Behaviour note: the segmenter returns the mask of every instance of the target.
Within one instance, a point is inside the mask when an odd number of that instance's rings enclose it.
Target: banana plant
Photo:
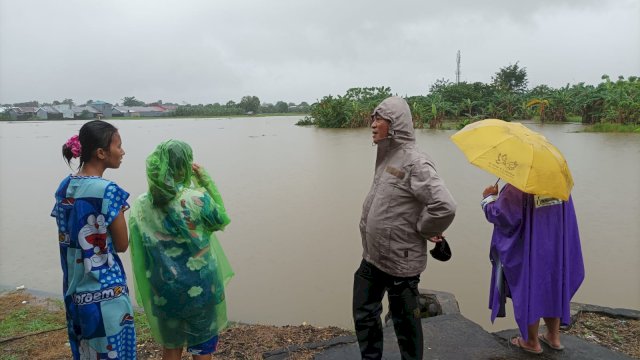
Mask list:
[[[526,103],[526,107],[529,108],[537,108],[540,121],[543,123],[545,122],[545,110],[548,105],[549,105],[549,101],[545,99],[541,99],[535,98],[530,100]]]

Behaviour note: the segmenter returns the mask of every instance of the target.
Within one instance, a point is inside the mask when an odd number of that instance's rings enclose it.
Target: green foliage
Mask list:
[[[145,104],[146,103],[135,98],[135,96],[131,96],[129,97],[124,97],[122,100],[123,107],[124,106],[144,106]]]
[[[282,101],[278,101],[275,105],[274,107],[276,112],[280,113],[284,113],[288,112],[289,106],[288,104]]]
[[[52,105],[56,105],[67,104],[71,106],[74,106],[75,104],[73,100],[68,98],[67,98],[62,101],[54,100],[52,103]]]
[[[32,101],[19,103],[14,103],[13,106],[18,107],[38,107],[39,105],[38,101],[34,101],[36,100]]]
[[[238,106],[243,109],[245,113],[258,113],[260,106],[260,101],[258,97],[256,96],[244,96],[241,100]]]
[[[435,93],[437,94],[431,94],[427,97],[429,104],[430,114],[428,124],[431,129],[441,128],[444,119],[447,112],[451,113],[453,109],[452,103],[446,101],[442,95]]]
[[[516,63],[502,68],[492,78],[493,87],[494,85],[498,91],[514,92],[521,93],[526,91],[528,82],[527,77],[526,68],[520,68],[517,61]]]
[[[456,125],[456,130],[460,130],[464,128],[467,125],[473,122],[471,119],[465,119],[461,121]]]
[[[268,103],[261,103],[259,110],[259,113],[264,114],[275,114],[298,113],[309,113],[310,107],[308,103],[304,102],[297,105],[291,102],[287,103],[283,101],[278,101],[275,105]]]
[[[632,75],[626,79],[620,75],[614,82],[605,74],[602,78],[603,82],[596,86],[580,83],[555,89],[546,85],[539,85],[526,92],[526,69],[516,64],[499,69],[491,84],[461,82],[456,84],[444,79],[437,80],[430,88],[428,95],[411,96],[406,98],[410,107],[415,127],[443,128],[443,121],[447,119],[461,121],[456,127],[460,128],[470,122],[487,118],[496,118],[506,120],[538,118],[540,122],[574,122],[579,118],[584,124],[597,124],[601,123],[627,125],[636,130],[640,122],[640,78]],[[311,116],[318,127],[345,127],[366,126],[371,111],[378,103],[391,94],[389,88],[352,88],[343,96],[334,97],[328,96],[311,106]],[[603,131],[629,131],[626,126],[608,128]]]
[[[492,96],[495,92],[494,88],[488,85],[478,82],[473,83],[461,82],[456,84],[440,80],[440,82],[436,82],[431,88],[430,93],[441,95],[444,101],[454,104],[461,104],[466,105],[465,114],[469,116],[478,111],[482,100]],[[470,103],[471,109],[467,108]]]
[[[277,113],[276,109],[274,105],[270,103],[261,103],[260,107],[259,112],[265,114]]]
[[[313,120],[310,116],[305,116],[304,118],[298,121],[295,125],[302,126],[306,126],[313,125],[315,124]]]
[[[633,133],[640,133],[640,124],[628,124],[628,125],[612,123],[599,123],[588,126],[583,130],[586,132],[612,132]]]
[[[352,88],[348,90],[344,96],[326,96],[320,101],[311,105],[310,111],[310,115],[317,126],[323,128],[346,128],[367,126],[369,122],[371,113],[380,102],[391,95],[391,90],[387,87],[369,87],[367,88]]]
[[[431,108],[430,103],[427,97],[421,96],[414,96],[406,99],[407,102],[411,110],[412,117],[414,124],[414,128],[423,128],[425,123],[430,119],[431,113]]]
[[[218,116],[240,115],[245,113],[245,110],[237,105],[233,101],[229,101],[226,105],[221,105],[218,103],[203,105],[202,104],[196,105],[188,105],[178,106],[175,111],[175,116],[184,117],[195,117]]]
[[[302,102],[296,106],[296,112],[304,113],[308,113],[310,110],[310,105],[306,102],[302,101],[304,102]]]
[[[547,110],[546,111],[547,115],[545,119],[556,122],[563,122],[567,120],[567,114],[571,111],[572,101],[571,94],[568,85],[551,93],[548,97],[549,98]]]
[[[544,121],[546,117],[546,113],[545,111],[549,104],[549,100],[544,99],[540,98],[532,98],[526,103],[525,107],[529,108],[533,108],[537,110],[538,114],[538,116],[541,122],[545,122]]]
[[[324,128],[338,128],[347,127],[350,122],[350,116],[349,109],[351,102],[344,97],[339,96],[335,99],[330,95],[324,97],[320,102],[316,103],[311,106],[310,116],[314,119],[314,123],[319,127]]]
[[[640,78],[632,76],[626,81],[621,75],[617,81],[613,82],[607,77],[604,83],[599,84],[598,88],[603,94],[602,118],[601,121],[612,122],[618,124],[640,124]]]
[[[498,106],[502,111],[502,118],[505,120],[509,120],[523,118],[523,105],[526,101],[526,97],[524,95],[516,93],[501,93],[497,95],[498,102]]]
[[[287,103],[283,101],[278,101],[275,105],[267,103],[261,103],[258,97],[254,96],[244,96],[238,104],[234,100],[229,100],[224,106],[219,103],[191,105],[180,105],[174,112],[174,116],[183,117],[207,117],[230,116],[244,115],[249,113],[254,114],[274,114],[278,113],[283,114],[291,112],[300,113],[304,113],[309,112],[309,105],[304,102],[297,106],[292,103]]]

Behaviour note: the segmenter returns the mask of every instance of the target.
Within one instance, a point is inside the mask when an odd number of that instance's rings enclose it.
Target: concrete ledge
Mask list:
[[[561,334],[561,340],[565,348],[563,351],[556,351],[551,349],[543,344],[542,345],[544,353],[540,355],[530,355],[525,353],[513,346],[509,344],[510,339],[515,336],[520,336],[519,330],[514,329],[493,333],[506,348],[504,356],[511,354],[518,354],[526,357],[524,358],[570,360],[626,360],[631,358],[622,353],[615,352],[607,348],[571,335]],[[505,357],[510,359],[512,357]]]
[[[612,360],[631,359],[625,355],[571,335],[561,334],[566,350],[560,352],[543,346],[544,353],[540,355],[529,354],[509,344],[510,337],[519,335],[518,329],[506,330],[492,334],[486,331],[479,325],[464,317],[460,312],[459,307],[454,295],[449,293],[419,288],[421,313],[427,317],[422,319],[425,342],[424,354],[426,359],[479,359],[506,360],[533,359]],[[354,343],[325,346],[315,359],[333,360],[360,359],[359,347],[354,338]],[[610,308],[587,304],[571,303],[572,318],[581,312],[595,312],[617,317],[640,319],[640,310]],[[400,355],[393,327],[389,321],[384,328],[384,353],[382,359],[399,359]]]
[[[420,296],[419,303],[420,301],[421,311],[425,308],[425,312],[430,317],[442,315],[459,314],[460,310],[459,305],[455,297],[452,293],[445,292],[427,289],[419,289]]]
[[[314,342],[271,351],[262,354],[263,359],[274,360],[282,360],[289,359],[292,352],[296,352],[302,350],[311,350],[326,349],[335,346],[351,344],[357,342],[356,336],[342,336],[328,340],[319,342]]]
[[[582,312],[591,312],[604,314],[616,318],[625,318],[629,319],[640,320],[640,311],[632,309],[616,308],[612,308],[589,304],[577,303],[571,302],[571,314],[572,322],[574,322],[577,315]]]
[[[419,299],[418,299],[420,311],[420,318],[429,318],[442,315],[460,314],[459,306],[455,296],[451,293],[427,289],[419,289]],[[391,316],[389,312],[384,316],[384,322],[385,326],[391,326]]]

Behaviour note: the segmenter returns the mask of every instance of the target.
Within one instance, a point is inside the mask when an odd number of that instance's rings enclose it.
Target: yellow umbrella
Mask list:
[[[573,185],[573,180],[566,161],[560,151],[542,135],[529,129],[520,123],[514,123],[496,119],[487,119],[467,125],[450,138],[464,153],[469,162],[501,178],[526,193],[555,197],[567,201]]]

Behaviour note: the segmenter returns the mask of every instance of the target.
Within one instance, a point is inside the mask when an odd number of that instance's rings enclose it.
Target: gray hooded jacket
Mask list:
[[[418,275],[426,268],[427,256],[427,238],[442,234],[452,222],[455,215],[456,204],[444,183],[437,174],[432,160],[416,148],[413,124],[409,107],[405,100],[399,97],[391,97],[384,100],[373,112],[390,121],[389,137],[378,142],[374,181],[364,202],[360,226],[363,248],[363,258],[381,270],[391,275],[401,277],[409,277]]]

